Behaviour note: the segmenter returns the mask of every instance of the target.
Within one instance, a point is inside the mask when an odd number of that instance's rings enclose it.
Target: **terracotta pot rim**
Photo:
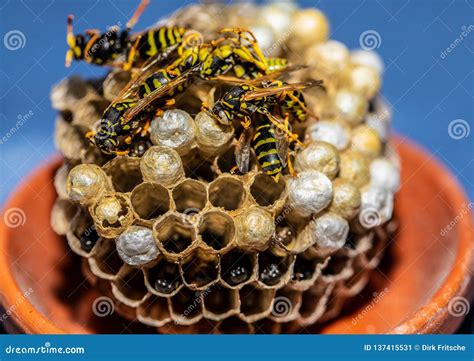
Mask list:
[[[473,223],[471,217],[462,217],[457,225],[457,229],[464,230],[458,234],[458,248],[453,267],[443,281],[440,287],[427,303],[393,329],[389,330],[388,333],[428,333],[435,330],[436,320],[442,320],[446,315],[448,302],[457,295],[463,294],[469,285],[471,279],[469,269],[474,264],[473,253]],[[69,332],[57,326],[30,303],[25,297],[13,275],[9,266],[8,249],[9,229],[3,221],[0,225],[0,273],[3,279],[0,294],[2,304],[8,309],[8,305],[14,305],[15,307],[10,306],[11,317],[26,333],[53,334],[63,334]],[[467,198],[456,179],[451,174],[439,161],[429,157],[427,151],[409,141],[403,140],[399,137],[394,137],[393,142],[397,147],[405,147],[412,148],[417,157],[425,158],[424,162],[427,170],[439,175],[439,181],[446,184],[446,188],[450,190],[448,194],[451,204],[455,205],[457,210],[468,203]],[[44,164],[33,171],[17,189],[4,205],[2,212],[2,218],[6,209],[13,208],[21,199],[29,181],[36,178],[46,168],[52,169],[59,164],[61,158],[56,155]],[[22,298],[21,304],[17,301]],[[30,320],[27,323],[21,320]]]

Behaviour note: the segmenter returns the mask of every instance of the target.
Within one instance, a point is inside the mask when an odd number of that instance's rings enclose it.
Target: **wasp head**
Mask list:
[[[73,15],[69,15],[67,21],[67,43],[69,48],[66,54],[66,67],[70,66],[72,59],[78,60],[84,58],[84,50],[86,42],[84,36],[80,34],[76,35],[73,34]]]
[[[213,107],[208,110],[208,114],[217,121],[222,124],[227,125],[231,123],[233,119],[232,115],[228,109],[219,101],[217,101],[214,105]]]

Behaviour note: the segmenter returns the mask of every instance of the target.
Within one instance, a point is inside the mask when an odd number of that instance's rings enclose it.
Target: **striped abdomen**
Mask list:
[[[146,60],[151,57],[163,52],[170,47],[181,43],[186,29],[179,27],[161,27],[157,29],[151,29],[140,35],[142,35],[137,47],[138,51],[138,57],[142,60]]]
[[[283,58],[279,58],[271,57],[266,59],[267,71],[267,73],[271,73],[285,69],[288,65],[287,60]]]
[[[148,77],[140,86],[138,94],[140,98],[144,98],[157,89],[167,84],[178,76],[179,76],[179,72],[175,75],[176,74],[171,75],[164,69],[160,69],[160,70]],[[186,81],[173,88],[170,87],[169,91],[162,95],[172,96],[177,93],[182,92],[189,86],[189,81]]]
[[[256,127],[254,136],[252,142],[253,147],[259,164],[266,174],[272,177],[277,182],[278,182],[283,166],[278,153],[277,140],[274,133],[274,130],[270,124],[263,124]]]

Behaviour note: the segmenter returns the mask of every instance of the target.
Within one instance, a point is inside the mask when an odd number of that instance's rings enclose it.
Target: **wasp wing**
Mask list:
[[[311,80],[304,82],[299,83],[287,84],[280,86],[271,84],[267,87],[258,88],[254,90],[248,92],[243,96],[243,100],[248,101],[265,97],[277,94],[280,94],[288,90],[288,92],[298,90],[302,90],[313,87],[322,87],[322,80]]]
[[[156,89],[145,97],[139,100],[135,106],[127,111],[124,115],[124,121],[127,122],[134,117],[147,108],[151,104],[156,100],[169,94],[175,89],[189,80],[190,76],[192,76],[194,68],[192,68],[182,74],[176,78],[169,82]]]
[[[249,170],[251,151],[251,147],[252,131],[250,128],[242,131],[235,149],[234,153],[237,166],[240,172],[243,174],[247,173]]]

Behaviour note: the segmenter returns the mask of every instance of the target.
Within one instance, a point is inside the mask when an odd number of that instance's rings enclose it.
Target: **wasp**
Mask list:
[[[266,59],[260,57],[261,52],[256,42],[251,42],[251,49],[242,44],[247,37],[241,29],[226,29],[223,37],[215,41],[208,43],[201,42],[199,33],[188,34],[178,48],[178,58],[172,63],[166,67],[160,67],[159,58],[150,58],[145,65],[129,84],[124,89],[122,93],[104,112],[98,131],[88,133],[88,138],[106,153],[125,154],[134,140],[147,131],[150,119],[175,103],[175,95],[184,91],[197,78],[208,80],[220,80],[223,74],[232,68],[236,64],[242,64],[253,63],[255,67],[261,69],[261,75],[266,71]],[[233,38],[230,33],[238,34],[238,39]]]
[[[299,146],[304,146],[302,142],[298,140],[298,135],[291,132],[290,127],[290,120],[304,121],[309,113],[302,93],[303,89],[317,86],[322,87],[322,81],[310,81],[302,83],[290,84],[277,80],[260,87],[248,83],[241,84],[231,89],[209,109],[208,113],[218,121],[224,124],[231,124],[235,118],[239,118],[243,127],[235,152],[237,167],[242,174],[248,172],[250,155],[250,147],[254,150],[258,163],[265,173],[273,178],[277,183],[284,168],[288,165],[290,173],[294,174],[288,150],[291,143],[295,143]]]
[[[125,29],[121,30],[116,26],[110,28],[107,32],[103,33],[96,29],[91,29],[87,30],[85,35],[80,34],[74,35],[73,30],[73,17],[71,14],[67,20],[67,41],[69,48],[66,55],[66,66],[70,66],[72,60],[83,60],[89,63],[117,67],[121,67],[125,70],[129,70],[133,67],[139,67],[152,57],[160,56],[165,57],[182,42],[186,29],[178,26],[162,27],[137,34],[131,36],[131,30],[148,4],[150,0],[143,0],[131,18],[127,23]]]

